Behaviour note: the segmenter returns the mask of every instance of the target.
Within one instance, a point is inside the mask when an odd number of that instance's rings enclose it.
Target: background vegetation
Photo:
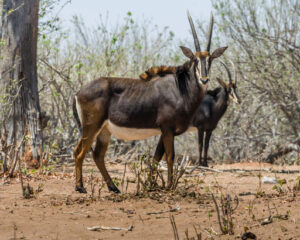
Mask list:
[[[299,150],[300,128],[300,42],[300,7],[299,0],[272,0],[268,1],[256,0],[212,0],[215,23],[212,49],[225,45],[229,46],[224,58],[233,60],[237,69],[239,93],[242,99],[242,104],[237,106],[233,102],[213,135],[210,151],[213,160],[240,161],[244,159],[263,159],[273,152],[288,145]],[[73,148],[79,136],[72,113],[72,103],[74,95],[83,84],[101,76],[117,76],[136,77],[149,67],[156,65],[180,65],[186,60],[177,47],[182,44],[193,48],[192,42],[183,42],[167,27],[161,29],[154,25],[147,19],[137,22],[130,12],[124,15],[124,20],[108,28],[109,16],[102,16],[97,26],[93,28],[87,27],[79,16],[74,16],[72,28],[67,31],[60,28],[59,15],[53,9],[58,2],[54,0],[41,1],[38,53],[38,71],[41,108],[50,118],[47,126],[44,130],[44,150],[50,153],[50,159],[54,161],[58,159],[71,161]],[[177,138],[175,147],[178,154],[198,155],[196,133],[187,133]],[[137,142],[132,151],[143,153],[154,151],[158,138],[153,138]],[[109,153],[110,157],[124,153],[133,145],[112,139]],[[223,73],[219,71],[219,63],[215,62],[212,70],[210,88],[218,87],[214,77]],[[296,150],[282,159],[291,162],[299,162],[299,157]],[[203,33],[207,26],[198,22],[198,35],[205,37]],[[66,158],[55,158],[55,156],[66,154]],[[69,1],[64,1],[61,7]],[[192,41],[192,35],[187,37]]]

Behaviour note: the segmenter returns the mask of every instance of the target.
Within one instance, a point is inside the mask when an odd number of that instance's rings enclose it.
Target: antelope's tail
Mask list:
[[[73,102],[72,109],[73,107],[73,115],[77,124],[80,134],[81,134],[82,130],[81,123],[78,113],[76,103],[77,99],[76,101],[76,97],[74,97]]]

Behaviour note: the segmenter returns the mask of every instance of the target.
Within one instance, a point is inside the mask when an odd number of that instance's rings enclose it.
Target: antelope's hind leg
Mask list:
[[[106,169],[104,160],[107,149],[110,141],[111,133],[104,127],[101,131],[97,137],[96,142],[95,150],[93,152],[93,158],[105,181],[108,187],[109,191],[112,191],[116,193],[120,193],[119,189],[116,187]]]
[[[82,167],[84,158],[87,152],[90,150],[96,134],[99,129],[100,128],[96,125],[87,125],[89,126],[84,126],[82,132],[82,136],[79,142],[75,148],[74,151],[75,164],[76,176],[76,185],[75,190],[81,193],[87,193],[87,192],[83,185],[82,174]]]

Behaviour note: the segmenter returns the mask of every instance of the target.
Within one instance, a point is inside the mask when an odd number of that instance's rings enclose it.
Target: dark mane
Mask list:
[[[142,74],[139,76],[141,80],[148,82],[153,80],[157,77],[162,77],[171,74],[175,75],[176,83],[182,94],[185,95],[188,93],[187,84],[187,79],[189,79],[189,70],[191,66],[191,61],[186,61],[183,65],[175,66],[162,66],[152,67],[147,70]]]
[[[218,87],[212,90],[207,90],[207,93],[206,94],[211,96],[216,97],[217,95],[222,89],[221,87]]]
[[[176,74],[178,79],[179,77],[180,79],[180,75],[184,74],[182,73],[187,73],[190,67],[190,61],[188,61],[183,64],[184,65],[174,66],[167,66],[161,65],[163,66],[158,66],[152,67],[147,70],[139,76],[140,79],[146,81],[150,81],[156,77],[162,77],[168,74]]]
[[[189,71],[191,64],[190,60],[181,65],[176,68],[176,81],[177,85],[180,90],[180,91],[183,95],[187,95],[188,94],[187,83],[187,79],[189,79],[190,78]]]

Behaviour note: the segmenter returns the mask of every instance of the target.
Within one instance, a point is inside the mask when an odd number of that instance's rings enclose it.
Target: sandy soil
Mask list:
[[[41,184],[43,190],[30,199],[22,199],[21,194],[21,187],[18,179],[2,179],[0,183],[0,239],[160,239],[174,239],[170,216],[174,216],[180,239],[185,239],[185,232],[188,228],[189,237],[195,236],[194,226],[202,235],[202,239],[240,239],[245,230],[252,232],[260,239],[300,239],[300,192],[293,189],[296,184],[299,173],[287,174],[279,174],[263,171],[259,173],[258,169],[285,169],[300,170],[299,167],[269,166],[263,166],[256,163],[242,163],[238,164],[214,166],[214,169],[250,169],[255,171],[219,172],[208,172],[194,171],[192,175],[184,175],[177,193],[152,192],[143,197],[134,196],[136,189],[136,183],[129,183],[127,193],[123,186],[123,194],[117,195],[108,192],[106,186],[103,187],[99,201],[97,189],[94,195],[94,201],[91,197],[91,183],[85,183],[89,194],[79,194],[74,191],[74,180],[73,167],[56,169],[50,175],[32,174],[23,180],[25,184],[29,183],[36,191]],[[238,197],[239,205],[232,214],[234,235],[222,235],[218,224],[216,209],[211,196],[212,191],[220,201],[220,192]],[[274,184],[258,184],[263,176],[274,177],[287,180],[282,186],[282,193],[279,193],[279,183],[274,190]],[[120,164],[108,164],[108,168],[112,176],[121,181],[124,165]],[[86,181],[90,180],[91,169],[95,169],[93,184],[101,177],[93,164],[85,164],[84,173]],[[86,228],[95,226],[117,227],[128,228],[133,225],[132,231],[120,230],[110,230],[90,231]],[[177,207],[181,209],[171,213],[167,211]],[[126,176],[133,179],[133,175],[128,173]]]

